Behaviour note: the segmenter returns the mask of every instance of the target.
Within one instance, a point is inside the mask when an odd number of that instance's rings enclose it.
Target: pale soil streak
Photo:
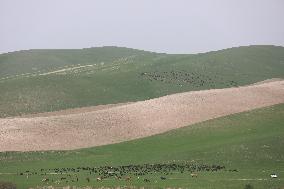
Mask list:
[[[95,65],[97,64],[93,64],[89,65],[85,65],[74,67],[66,68],[54,71],[43,73],[37,75],[41,76],[48,75],[56,73],[61,73],[66,71],[70,71],[82,68],[91,67],[97,66]]]
[[[284,81],[274,81],[261,84],[236,88],[208,90],[175,94],[145,101],[111,107],[99,110],[77,112],[73,114],[52,115],[47,117],[37,117],[0,119],[0,151],[23,151],[46,150],[53,150],[74,149],[102,145],[135,139],[160,133],[210,119],[248,110],[272,105],[280,103],[284,103]]]

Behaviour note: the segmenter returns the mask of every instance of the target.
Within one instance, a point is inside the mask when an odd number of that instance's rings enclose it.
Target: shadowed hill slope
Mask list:
[[[219,88],[224,88],[249,84],[267,79],[284,77],[284,48],[273,46],[249,46],[193,55],[174,55],[155,53],[127,48],[111,47],[92,48],[79,50],[32,50],[1,54],[0,59],[0,117],[14,116],[18,115],[59,110],[71,108],[144,100],[180,92]]]

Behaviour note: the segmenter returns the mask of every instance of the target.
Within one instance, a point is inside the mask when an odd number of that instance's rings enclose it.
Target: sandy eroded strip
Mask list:
[[[148,136],[160,133],[210,119],[253,109],[281,103],[284,103],[284,81],[273,81],[266,83],[236,88],[209,90],[181,93],[144,101],[127,104],[91,111],[77,111],[70,114],[51,115],[43,117],[9,118],[0,119],[0,151],[25,151],[74,149],[101,145],[119,142]]]

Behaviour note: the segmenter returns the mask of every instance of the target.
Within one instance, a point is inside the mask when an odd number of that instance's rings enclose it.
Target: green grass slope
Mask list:
[[[222,88],[249,84],[267,79],[284,77],[284,47],[268,46],[251,46],[247,47],[241,47],[194,55],[173,55],[149,52],[125,48],[111,47],[92,48],[79,50],[32,50],[9,53],[0,55],[0,117],[14,116],[29,113],[43,112],[78,107],[143,100],[180,92],[216,88]]]
[[[122,143],[104,146],[73,151],[37,152],[12,152],[0,153],[0,181],[10,181],[16,183],[19,188],[24,188],[38,186],[47,184],[41,181],[44,178],[50,178],[48,185],[58,186],[62,185],[93,186],[142,186],[158,188],[164,187],[203,188],[201,189],[212,188],[233,188],[237,189],[244,188],[248,183],[255,188],[283,188],[284,186],[284,110],[284,104],[274,106],[224,117],[208,121],[154,136]],[[197,178],[192,178],[189,171],[174,171],[167,175],[157,171],[153,171],[138,178],[132,173],[126,174],[134,178],[129,182],[122,180],[117,180],[112,177],[97,183],[96,179],[99,175],[88,170],[80,170],[79,172],[67,170],[67,168],[89,167],[92,168],[102,166],[138,165],[163,163],[168,164],[174,163],[180,164],[188,162],[198,165],[218,165],[225,166],[225,170],[215,172],[207,171],[200,171]],[[62,174],[56,175],[47,174],[54,172],[54,168],[65,168]],[[60,179],[62,177],[68,177],[69,182],[62,182],[58,185],[52,182]],[[277,180],[270,178],[270,173],[276,173],[278,176]],[[78,182],[73,182],[69,181],[77,174]],[[34,173],[37,172],[37,174],[30,175],[27,180],[26,173]],[[160,180],[161,176],[167,177],[167,180]],[[146,177],[151,182],[143,182]],[[90,178],[90,182],[87,182],[86,178]],[[237,171],[227,171],[236,169]],[[66,176],[70,173],[70,177]]]

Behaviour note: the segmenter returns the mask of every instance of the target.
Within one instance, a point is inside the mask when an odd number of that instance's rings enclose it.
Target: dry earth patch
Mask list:
[[[103,108],[85,108],[73,110],[60,111],[59,113],[50,113],[25,117],[6,118],[0,119],[0,151],[26,151],[49,150],[66,150],[96,146],[125,141],[157,134],[199,122],[231,114],[276,104],[284,103],[284,80],[278,80],[249,86],[189,92],[170,95],[154,99],[126,104],[107,106]]]

